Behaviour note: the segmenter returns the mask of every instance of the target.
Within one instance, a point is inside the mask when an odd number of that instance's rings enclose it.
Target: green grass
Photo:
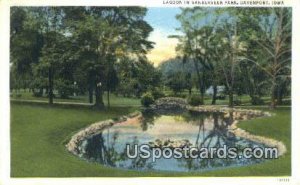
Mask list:
[[[287,145],[288,153],[279,159],[273,160],[263,163],[250,166],[230,168],[202,173],[198,172],[188,173],[162,172],[146,172],[116,169],[103,166],[95,163],[87,162],[67,152],[63,143],[71,137],[78,130],[94,122],[120,116],[136,110],[136,108],[128,107],[119,108],[115,107],[108,110],[98,111],[85,108],[38,105],[19,104],[11,103],[11,177],[93,177],[116,176],[128,177],[139,176],[287,176],[291,174],[291,160],[290,156],[291,146],[290,130],[291,132],[290,117],[290,109],[285,109],[281,108],[275,111],[276,115],[272,117],[253,120],[244,122],[240,124],[241,127],[255,134],[266,136],[281,140]]]
[[[111,93],[110,96],[110,102],[111,106],[118,106],[122,105],[131,106],[139,106],[141,105],[140,100],[139,98],[131,98],[120,96],[116,96],[115,94]],[[40,97],[34,97],[32,94],[32,92],[28,92],[28,90],[22,90],[18,92],[19,93],[14,92],[11,94],[11,98],[18,100],[33,100],[48,101],[48,99],[46,96]],[[74,97],[72,96],[71,96],[68,98],[54,98],[54,102],[63,102],[82,103],[89,103],[88,96],[86,95],[82,95]],[[103,100],[105,105],[107,105],[107,100],[106,91],[103,96]],[[16,95],[19,94],[19,96]]]
[[[117,96],[113,93],[111,93],[110,96],[110,104],[113,106],[141,106],[140,98],[129,97]],[[40,97],[34,97],[30,91],[26,90],[20,90],[16,93],[15,89],[11,95],[11,98],[18,100],[35,100],[48,101],[48,98],[46,96]],[[58,97],[54,99],[54,102],[62,102],[83,103],[87,103],[89,102],[87,93],[86,95],[82,95],[78,96],[75,97],[71,96],[68,98],[60,98]],[[241,101],[241,105],[244,106],[251,106],[251,99],[249,95],[242,95],[240,96],[235,96],[235,98]],[[204,98],[204,104],[206,105],[210,105],[212,100],[211,101],[212,96],[205,95]],[[228,105],[228,97],[225,98],[227,99],[222,100],[218,100],[216,101],[216,105]],[[264,100],[265,104],[265,105],[269,105],[271,100],[269,96],[264,96],[266,97],[260,97]],[[170,96],[177,96],[170,90],[166,90],[165,89],[164,94]],[[189,95],[187,90],[183,91],[177,95],[180,96],[188,97]],[[107,105],[107,99],[106,92],[104,92],[103,99],[105,105]],[[193,89],[193,94],[197,94],[200,95],[198,90],[197,89]],[[288,102],[290,101],[290,97],[286,97],[283,102]],[[286,105],[291,105],[288,103],[286,103]]]

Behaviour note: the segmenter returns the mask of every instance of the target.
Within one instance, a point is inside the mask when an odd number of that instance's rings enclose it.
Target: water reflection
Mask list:
[[[177,159],[173,158],[167,159],[161,158],[152,163],[152,159],[146,159],[138,157],[134,159],[129,159],[126,154],[126,144],[133,146],[136,144],[146,144],[165,141],[171,142],[181,140],[191,143],[193,147],[206,148],[216,147],[220,148],[225,145],[228,147],[237,147],[239,152],[245,147],[265,147],[260,144],[236,137],[229,130],[229,126],[233,121],[232,116],[218,113],[206,114],[208,113],[198,113],[184,112],[180,114],[167,114],[161,115],[156,113],[146,112],[143,115],[143,120],[137,123],[123,124],[116,125],[96,135],[92,136],[83,142],[81,146],[81,156],[91,161],[96,161],[107,166],[130,169],[147,170],[187,171],[201,171],[232,166],[238,166],[251,164],[260,162],[262,160],[241,158],[231,159],[218,159],[214,158],[210,159],[190,159],[183,158]],[[134,152],[132,146],[131,153]]]

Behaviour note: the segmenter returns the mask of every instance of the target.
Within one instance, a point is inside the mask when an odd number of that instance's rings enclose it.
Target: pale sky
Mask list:
[[[150,35],[149,40],[154,42],[156,43],[153,49],[149,52],[147,56],[150,61],[156,66],[160,63],[171,58],[177,57],[176,56],[175,48],[178,42],[177,39],[169,38],[167,37],[170,35],[176,35],[180,34],[174,30],[179,27],[180,27],[180,23],[176,20],[175,16],[181,12],[179,8],[149,8],[146,16],[145,19],[154,29],[154,30]]]

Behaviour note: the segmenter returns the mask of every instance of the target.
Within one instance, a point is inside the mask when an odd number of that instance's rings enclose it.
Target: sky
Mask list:
[[[175,16],[181,12],[180,8],[167,8],[169,7],[159,8],[154,7],[152,8],[148,8],[148,11],[145,20],[153,27],[154,31],[150,35],[149,40],[156,43],[153,49],[149,52],[147,56],[149,60],[157,66],[162,62],[176,56],[175,48],[178,42],[177,39],[167,37],[170,35],[180,34],[174,29],[180,27],[180,22],[176,20]]]

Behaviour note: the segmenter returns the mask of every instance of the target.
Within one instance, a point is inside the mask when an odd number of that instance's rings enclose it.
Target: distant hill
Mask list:
[[[173,58],[161,63],[158,67],[158,68],[162,73],[164,77],[168,76],[171,74],[179,72],[189,73],[193,74],[196,72],[193,61],[189,60],[184,63],[183,63],[182,59],[177,58]]]

